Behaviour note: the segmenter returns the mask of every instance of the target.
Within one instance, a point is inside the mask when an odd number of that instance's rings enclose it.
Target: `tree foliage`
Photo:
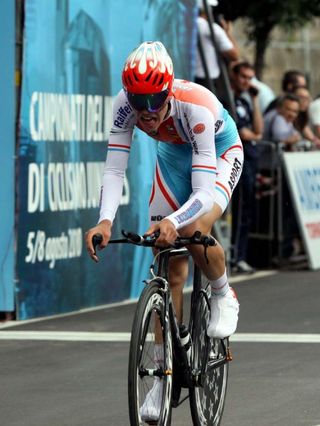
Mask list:
[[[275,26],[279,26],[287,30],[293,30],[302,26],[309,22],[314,18],[320,15],[320,0],[238,0],[220,0],[218,5],[214,13],[223,14],[225,18],[233,21],[239,18],[245,18],[247,21],[247,37],[255,43],[255,67],[257,76],[261,78],[264,65],[264,58],[266,50],[270,41],[271,33]]]

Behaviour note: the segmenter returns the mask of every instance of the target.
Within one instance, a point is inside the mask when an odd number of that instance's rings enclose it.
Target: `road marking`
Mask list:
[[[125,332],[121,332],[117,333],[113,332],[102,332],[58,331],[9,331],[0,331],[0,340],[38,340],[61,341],[103,342],[129,342],[130,340],[131,333]],[[297,334],[275,333],[237,333],[231,337],[231,342],[252,343],[320,343],[320,334]]]
[[[289,333],[236,333],[229,339],[233,342],[247,342],[252,343],[257,342],[262,343],[266,342],[275,343],[320,343],[320,334],[311,334]]]

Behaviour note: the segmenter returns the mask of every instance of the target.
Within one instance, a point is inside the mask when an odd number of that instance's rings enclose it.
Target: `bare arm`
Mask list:
[[[262,139],[262,133],[256,133],[252,130],[249,128],[244,127],[239,130],[239,134],[241,138],[242,141],[251,141],[253,140],[258,141]]]
[[[257,95],[251,95],[253,112],[253,116],[252,129],[254,133],[262,135],[264,126],[264,123],[261,111],[259,106],[258,97]]]
[[[224,57],[230,61],[235,61],[239,59],[240,55],[240,50],[237,42],[233,34],[231,21],[227,21],[223,19],[221,19],[221,25],[229,39],[232,43],[234,48],[221,52]]]

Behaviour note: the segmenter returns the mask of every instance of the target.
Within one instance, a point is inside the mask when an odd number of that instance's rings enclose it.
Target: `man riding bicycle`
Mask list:
[[[179,236],[189,237],[197,230],[209,235],[215,222],[220,218],[227,207],[242,170],[243,158],[242,144],[234,122],[215,95],[202,86],[183,80],[174,79],[173,64],[162,42],[143,42],[128,56],[122,74],[123,88],[115,99],[113,113],[113,125],[109,140],[107,158],[103,178],[100,217],[98,224],[86,233],[87,250],[93,260],[98,261],[92,243],[93,234],[101,233],[103,240],[99,248],[106,247],[111,237],[112,224],[121,198],[124,176],[131,147],[133,130],[137,127],[159,142],[155,175],[151,193],[149,210],[150,226],[145,235],[160,233],[156,243],[160,246],[168,246]],[[234,333],[237,325],[239,306],[235,293],[229,286],[226,271],[224,250],[219,243],[215,246],[207,248],[207,262],[202,246],[193,245],[188,248],[194,260],[211,283],[211,316],[207,331],[209,337],[224,338]],[[178,321],[182,322],[183,288],[188,272],[188,258],[171,258],[169,276],[172,298]],[[155,378],[154,385],[145,400],[154,401],[153,420],[158,418],[160,408],[156,406],[156,397],[163,390],[160,378]],[[164,355],[155,348],[155,362],[161,363]],[[144,419],[144,404],[141,408],[141,415]]]

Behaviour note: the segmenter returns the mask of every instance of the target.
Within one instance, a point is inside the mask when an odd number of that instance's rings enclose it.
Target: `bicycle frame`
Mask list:
[[[161,282],[162,290],[164,294],[165,310],[166,315],[164,324],[166,328],[163,336],[168,337],[168,323],[170,322],[173,345],[173,351],[177,357],[177,351],[184,370],[184,378],[189,388],[193,385],[191,377],[191,371],[185,347],[181,343],[179,327],[176,317],[174,306],[171,297],[168,274],[170,257],[179,256],[188,256],[189,252],[185,249],[162,249],[158,255],[158,267],[157,274],[151,279]],[[146,284],[151,281],[147,280]]]
[[[224,354],[222,358],[210,361],[208,365],[202,365],[200,371],[192,370],[188,359],[185,347],[181,343],[179,328],[176,318],[174,307],[171,298],[168,279],[169,261],[171,257],[182,255],[190,255],[186,248],[184,251],[173,249],[163,249],[159,254],[157,275],[152,278],[162,282],[165,298],[165,313],[169,312],[169,316],[173,343],[173,350],[176,356],[178,356],[182,365],[182,375],[186,386],[190,388],[194,386],[202,386],[206,374],[212,370],[217,368],[231,360],[228,339],[221,339]],[[195,307],[200,297],[204,297],[210,311],[210,304],[208,295],[206,291],[201,285],[201,270],[194,264],[193,292],[192,292],[190,316],[188,329],[190,333],[195,311]],[[206,355],[208,358],[209,352],[209,337],[205,346]],[[167,318],[165,318],[165,326],[167,326]],[[167,330],[165,330],[165,336],[168,335]]]

